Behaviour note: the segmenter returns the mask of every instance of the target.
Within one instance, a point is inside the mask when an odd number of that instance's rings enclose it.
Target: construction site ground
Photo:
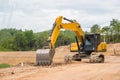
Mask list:
[[[105,62],[103,63],[89,63],[89,59],[84,59],[80,62],[74,61],[73,62],[69,64],[65,64],[64,60],[64,56],[69,53],[70,53],[69,48],[69,46],[63,46],[56,48],[56,55],[55,53],[53,64],[49,66],[37,66],[35,65],[36,59],[36,52],[34,51],[24,51],[4,52],[0,52],[0,63],[6,63],[11,65],[11,67],[9,68],[4,68],[0,69],[0,80],[120,80],[120,43],[115,43],[117,44],[108,44],[107,48],[108,48],[107,52],[104,53],[105,57]]]

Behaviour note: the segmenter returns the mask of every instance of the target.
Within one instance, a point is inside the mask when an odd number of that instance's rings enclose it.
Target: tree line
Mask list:
[[[91,31],[89,32],[94,33],[100,33],[102,36],[102,41],[104,38],[106,42],[109,43],[113,43],[120,42],[120,21],[117,19],[112,19],[108,25],[103,27],[99,26],[98,24],[94,24],[91,28]]]
[[[16,29],[11,28],[9,29],[4,29],[0,30],[0,51],[20,51],[35,50],[43,47],[45,44],[50,32],[50,30],[41,32],[34,33],[32,30],[26,30],[24,31]],[[90,32],[84,31],[87,33],[98,33],[102,35],[101,40],[104,41],[104,38],[107,43],[120,42],[120,21],[116,19],[112,19],[114,20],[111,20],[109,25],[107,26],[102,27],[97,24],[95,24],[91,27]],[[65,45],[67,45],[73,42],[75,42],[75,34],[73,32],[65,30],[66,31],[61,31],[56,42],[55,47]]]
[[[0,30],[0,51],[20,51],[35,50],[41,48],[44,46],[49,35],[50,31],[51,30],[35,33],[34,34],[32,30],[25,30],[25,31],[14,29],[10,28],[12,29],[4,29]],[[55,47],[63,45],[67,45],[74,41],[75,40],[74,37],[74,33],[70,31],[61,31],[59,36],[58,37],[57,41],[56,42]],[[70,34],[72,35],[69,35]]]

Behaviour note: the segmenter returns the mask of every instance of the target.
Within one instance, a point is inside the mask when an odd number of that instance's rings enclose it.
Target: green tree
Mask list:
[[[28,50],[32,50],[32,49],[34,45],[34,40],[33,42],[34,37],[33,32],[32,30],[27,30],[22,34],[24,34],[24,38],[25,42],[24,41],[25,47],[25,49]]]
[[[110,41],[110,31],[109,33],[110,29],[109,26],[105,26],[101,29],[102,39],[105,39],[108,44]]]
[[[19,32],[15,34],[14,41],[14,45],[13,49],[16,50],[20,50],[18,51],[25,50],[25,40],[24,36],[22,32]]]
[[[67,31],[61,31],[56,42],[56,46],[55,44],[56,48],[58,46],[67,45],[71,43],[71,42],[75,42],[75,36],[73,32],[71,31],[65,30]]]
[[[21,31],[19,30],[18,30],[10,28],[11,29],[4,29],[0,30],[0,50],[12,50],[14,45],[13,42],[14,44],[14,39],[13,39],[16,33]]]
[[[100,33],[101,29],[100,31],[100,26],[98,24],[94,24],[91,28],[91,33]]]
[[[34,49],[42,48],[45,44],[47,40],[48,36],[50,32],[50,29],[49,31],[45,31],[36,33],[33,35],[35,36],[34,39]]]
[[[112,21],[110,21],[110,26],[113,31],[113,34],[116,42],[119,42],[120,40],[119,36],[120,38],[120,21],[116,19],[112,19]]]

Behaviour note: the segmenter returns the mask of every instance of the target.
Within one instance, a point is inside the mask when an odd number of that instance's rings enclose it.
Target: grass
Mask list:
[[[0,64],[0,68],[7,68],[11,66],[8,64]]]

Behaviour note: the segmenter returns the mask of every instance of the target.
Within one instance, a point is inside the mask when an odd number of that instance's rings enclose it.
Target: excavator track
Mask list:
[[[95,53],[91,54],[89,57],[89,55],[81,54],[67,54],[64,59],[65,63],[72,63],[72,60],[77,61],[81,61],[81,59],[85,58],[89,59],[89,62],[92,63],[103,63],[105,59],[103,54],[99,53]]]
[[[90,55],[89,62],[92,63],[104,63],[105,59],[103,54],[99,53],[94,53]]]
[[[71,63],[72,63],[73,58],[74,54],[67,54],[66,56],[65,54],[64,61],[66,64]]]
[[[53,49],[38,49],[36,52],[36,65],[46,66],[47,65],[51,65],[52,61],[53,61],[53,57],[55,53],[55,50]]]

